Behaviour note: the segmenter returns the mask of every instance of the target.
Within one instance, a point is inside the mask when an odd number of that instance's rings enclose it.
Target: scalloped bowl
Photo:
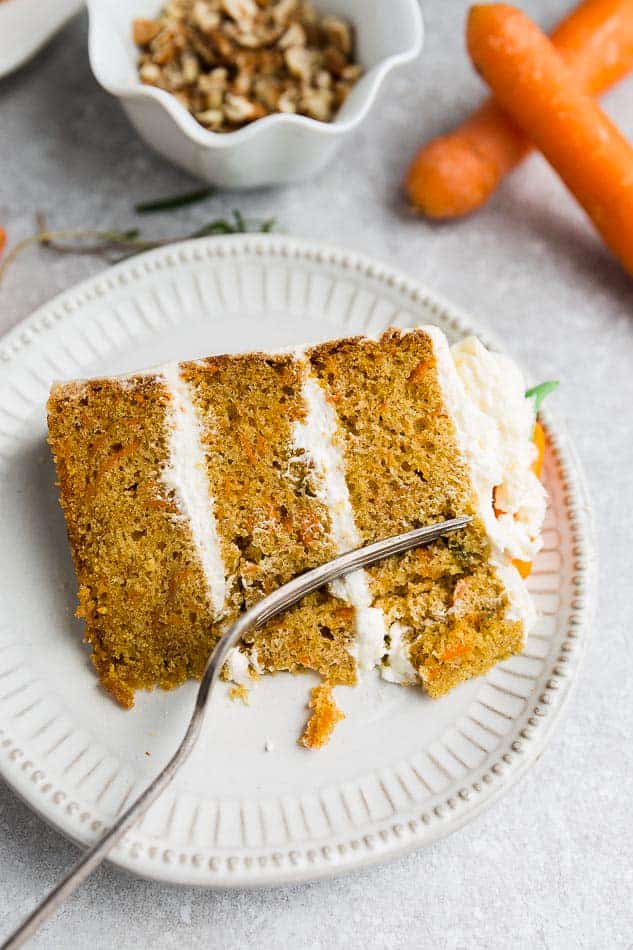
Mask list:
[[[329,161],[345,137],[355,129],[367,115],[386,76],[396,67],[417,57],[422,47],[423,23],[417,0],[318,0],[318,10],[340,15],[355,25],[358,55],[365,71],[332,123],[321,122],[299,115],[273,114],[232,133],[214,133],[201,126],[173,95],[140,82],[137,72],[137,51],[130,36],[133,17],[155,15],[160,3],[148,0],[88,0],[90,20],[89,52],[93,74],[104,88],[119,99],[138,132],[157,152],[197,177],[224,188],[243,188],[288,183],[316,173]]]

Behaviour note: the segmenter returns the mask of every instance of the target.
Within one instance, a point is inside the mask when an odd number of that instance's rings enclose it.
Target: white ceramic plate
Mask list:
[[[83,0],[4,0],[0,5],[0,78],[10,73],[28,61],[83,5]]]
[[[89,844],[161,768],[183,732],[195,691],[193,682],[173,692],[141,694],[133,711],[122,711],[98,688],[74,613],[75,583],[47,445],[44,404],[52,380],[130,370],[170,359],[259,347],[267,348],[423,322],[437,322],[452,338],[477,330],[468,320],[416,283],[378,263],[346,252],[285,238],[250,236],[184,243],[133,259],[60,296],[0,341],[0,769],[4,778],[35,811],[78,842]],[[570,689],[585,642],[594,594],[594,552],[587,501],[578,467],[560,428],[546,418],[549,438],[544,472],[551,499],[543,548],[529,583],[543,616],[523,655],[501,663],[485,677],[462,685],[440,701],[369,677],[358,689],[337,688],[337,699],[347,715],[327,748],[315,754],[297,746],[311,677],[265,677],[252,692],[251,708],[228,700],[225,686],[214,702],[198,747],[170,788],[112,855],[117,864],[149,877],[208,886],[245,886],[325,876],[397,855],[449,833],[476,815],[536,760]]]

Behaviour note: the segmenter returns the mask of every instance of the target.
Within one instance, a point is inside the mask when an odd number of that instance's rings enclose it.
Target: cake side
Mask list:
[[[209,482],[214,497],[217,523],[222,542],[227,586],[226,621],[296,575],[336,556],[337,549],[332,536],[332,512],[320,497],[311,462],[297,434],[306,424],[308,409],[305,402],[302,363],[294,354],[251,354],[207,359],[182,365],[181,372],[204,422],[202,436]],[[356,668],[351,649],[354,637],[353,613],[345,589],[317,591],[261,629],[246,635],[251,672],[312,669],[332,683],[355,683]],[[248,685],[242,669],[241,683]]]
[[[61,500],[79,584],[79,615],[86,621],[85,639],[92,645],[92,659],[104,685],[123,706],[132,706],[135,689],[157,686],[172,688],[192,676],[200,676],[214,641],[214,612],[189,519],[180,512],[174,489],[164,477],[172,428],[170,394],[161,376],[143,375],[124,381],[106,379],[55,386],[48,402],[49,441],[56,463]]]
[[[523,631],[522,621],[510,613],[507,585],[491,561],[491,546],[478,508],[469,468],[462,454],[438,372],[437,340],[424,329],[405,332],[389,330],[378,340],[333,341],[312,350],[311,365],[336,409],[346,461],[346,474],[356,522],[363,544],[422,525],[465,514],[474,519],[463,531],[370,568],[374,604],[383,614],[387,639],[375,662],[382,662],[385,678],[409,682],[420,678],[431,695],[440,695],[464,679],[480,673],[521,646]],[[404,668],[397,674],[390,663],[391,657]]]

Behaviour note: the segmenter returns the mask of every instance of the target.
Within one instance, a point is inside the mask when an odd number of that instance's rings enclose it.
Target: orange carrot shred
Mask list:
[[[518,571],[520,575],[523,579],[527,579],[531,573],[532,569],[532,562],[523,561],[518,559],[513,559],[512,563]]]
[[[465,643],[461,643],[445,651],[440,658],[440,662],[448,662],[466,654],[470,652],[472,647]]]
[[[545,433],[543,427],[539,421],[536,421],[533,432],[533,441],[537,449],[537,455],[532,465],[532,470],[537,478],[541,478],[543,464],[545,451]]]

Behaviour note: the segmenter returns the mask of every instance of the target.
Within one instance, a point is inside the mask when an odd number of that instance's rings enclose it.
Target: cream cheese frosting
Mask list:
[[[514,558],[530,562],[541,546],[541,528],[545,513],[545,490],[531,468],[534,457],[534,447],[531,439],[534,422],[533,408],[525,397],[525,385],[521,373],[513,362],[506,357],[490,352],[474,337],[467,338],[450,349],[443,333],[436,327],[426,326],[422,328],[433,340],[439,380],[445,402],[454,425],[461,454],[467,466],[477,500],[477,506],[492,546],[491,560],[507,589],[510,603],[507,619],[523,620],[525,635],[536,620],[535,608],[522,579],[512,563]],[[497,516],[495,505],[499,506],[501,497],[508,508],[505,516]]]
[[[516,364],[506,356],[488,350],[474,337],[469,337],[452,347],[451,353],[457,374],[472,408],[469,414],[468,443],[469,460],[477,482],[476,488],[485,500],[486,526],[492,541],[510,557],[530,562],[541,547],[540,533],[546,506],[545,490],[531,468],[537,451],[531,438],[535,421],[533,405],[525,397],[525,381]],[[488,502],[494,495],[494,509]]]
[[[338,440],[338,423],[336,414],[320,384],[305,363],[303,373],[302,393],[306,411],[305,419],[293,425],[294,450],[304,454],[314,467],[317,497],[327,508],[331,521],[331,535],[339,554],[362,545],[362,540],[355,523],[353,510],[345,475],[345,464],[342,448]],[[340,578],[331,585],[333,593],[347,600],[355,610],[356,641],[352,652],[361,671],[371,669],[379,662],[383,654],[386,629],[382,610],[373,607],[368,577],[363,569]]]
[[[249,656],[236,647],[231,649],[227,655],[226,666],[228,675],[230,680],[240,686],[249,687],[253,685],[253,679],[250,673],[251,664],[249,661]]]
[[[387,650],[385,663],[380,669],[381,675],[384,680],[402,685],[414,685],[420,678],[409,657],[409,644],[404,637],[411,632],[411,628],[399,622],[393,622],[389,628],[389,646]]]
[[[225,570],[214,512],[214,503],[208,479],[199,417],[187,384],[182,378],[178,363],[161,365],[160,374],[169,394],[171,422],[169,430],[168,459],[161,473],[163,484],[173,495],[181,517],[187,520],[208,588],[209,599],[216,619],[223,613],[226,592],[225,579]]]

